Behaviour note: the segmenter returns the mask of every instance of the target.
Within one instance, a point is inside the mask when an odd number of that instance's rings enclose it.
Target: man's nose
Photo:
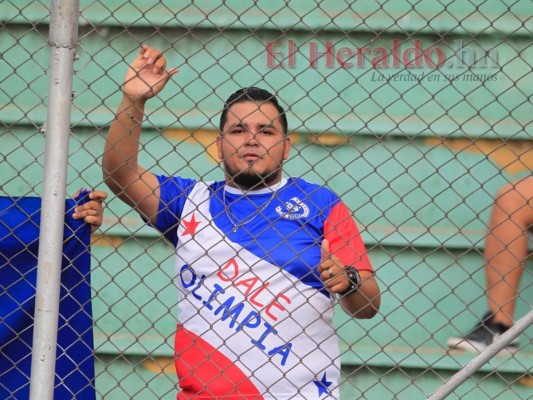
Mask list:
[[[251,131],[252,130],[247,130],[246,133],[246,142],[244,142],[248,145],[256,145],[258,144],[257,139],[257,132]]]

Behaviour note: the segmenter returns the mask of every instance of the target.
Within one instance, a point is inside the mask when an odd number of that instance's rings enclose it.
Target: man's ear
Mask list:
[[[219,134],[216,138],[217,155],[220,160],[223,160],[222,149],[222,134]]]
[[[283,159],[286,160],[289,158],[290,151],[291,147],[291,140],[289,135],[287,133],[287,135],[284,140],[285,142],[284,156]]]

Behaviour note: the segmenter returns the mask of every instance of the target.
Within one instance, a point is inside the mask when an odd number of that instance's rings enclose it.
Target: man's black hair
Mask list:
[[[247,102],[254,102],[260,104],[270,103],[275,106],[279,114],[280,121],[283,129],[283,134],[287,135],[288,127],[285,111],[278,101],[275,95],[272,94],[266,90],[256,87],[248,87],[240,89],[231,95],[226,101],[221,115],[219,128],[221,133],[223,132],[223,128],[227,120],[227,115],[229,108],[235,104]]]

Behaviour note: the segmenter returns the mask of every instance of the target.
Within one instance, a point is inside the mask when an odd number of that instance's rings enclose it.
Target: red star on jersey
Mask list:
[[[197,226],[201,223],[195,220],[195,215],[193,212],[193,214],[189,221],[188,221],[184,219],[182,221],[185,228],[181,235],[182,236],[189,235],[193,236],[197,227]]]

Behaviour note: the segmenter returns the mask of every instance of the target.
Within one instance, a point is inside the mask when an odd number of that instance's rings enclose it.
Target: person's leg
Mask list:
[[[516,300],[520,281],[528,251],[527,230],[533,226],[533,176],[520,181],[507,185],[500,189],[493,205],[486,239],[484,255],[487,284],[487,296],[489,311],[482,317],[480,322],[465,337],[450,337],[447,342],[452,348],[480,352],[493,342],[498,336],[506,331],[513,323]],[[506,346],[508,351],[514,352],[519,349],[518,337]]]
[[[508,327],[512,326],[518,289],[528,250],[528,243],[527,230],[533,225],[533,176],[510,184],[500,189],[493,207],[485,246],[484,257],[486,264],[487,293],[489,309],[494,316],[493,322],[502,324]]]

